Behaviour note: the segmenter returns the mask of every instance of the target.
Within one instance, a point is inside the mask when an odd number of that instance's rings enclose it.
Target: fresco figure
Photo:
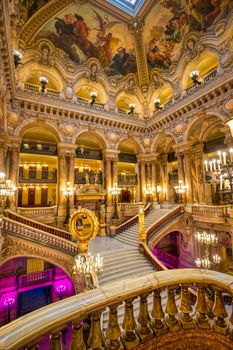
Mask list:
[[[128,74],[129,73],[136,73],[136,56],[130,52],[127,52],[126,48],[121,47],[122,41],[119,37],[119,35],[114,36],[112,29],[116,24],[123,24],[118,21],[110,20],[107,14],[102,16],[95,10],[91,8],[93,12],[93,19],[94,27],[90,23],[90,16],[88,17],[88,21],[86,21],[84,16],[79,13],[65,13],[59,18],[54,18],[55,21],[45,27],[45,30],[38,34],[38,38],[48,38],[58,48],[64,51],[72,61],[78,65],[82,64],[89,58],[95,58],[99,60],[107,75],[119,79]],[[95,80],[96,78],[95,74],[92,74],[91,79]]]

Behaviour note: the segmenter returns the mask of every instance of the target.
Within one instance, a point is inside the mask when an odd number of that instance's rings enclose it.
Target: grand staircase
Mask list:
[[[111,239],[111,250],[107,250],[100,253],[103,258],[104,264],[104,269],[103,273],[99,278],[99,282],[100,286],[126,279],[139,276],[144,275],[151,272],[155,270],[154,268],[147,260],[138,250],[138,235],[139,227],[137,222],[136,224],[132,226],[114,238]],[[145,218],[145,226],[147,230],[153,223],[157,221],[163,216],[167,214],[172,209],[152,209],[149,213]],[[116,243],[117,249],[113,249]]]

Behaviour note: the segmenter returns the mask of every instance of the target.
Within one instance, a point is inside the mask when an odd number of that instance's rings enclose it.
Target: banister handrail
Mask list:
[[[50,245],[57,248],[60,248],[67,254],[71,253],[72,256],[78,254],[78,249],[76,244],[68,240],[63,238],[44,231],[34,227],[31,227],[20,222],[18,222],[7,217],[3,217],[2,226],[4,231],[12,233],[10,234],[16,234],[17,232],[17,236],[30,238],[34,241],[42,242],[43,244]],[[10,231],[13,226],[15,230],[12,232]],[[41,236],[43,239],[39,239]],[[16,228],[18,227],[19,229]]]
[[[52,332],[56,333],[63,328],[69,322],[84,318],[88,314],[95,312],[109,306],[149,293],[155,290],[160,290],[165,288],[179,285],[183,286],[191,285],[195,283],[198,287],[209,284],[219,290],[233,294],[233,277],[219,272],[217,276],[215,271],[196,269],[183,269],[179,270],[162,271],[139,277],[134,277],[124,281],[124,283],[118,282],[79,294],[44,307],[20,318],[0,328],[0,350],[16,350],[26,345],[33,344],[44,335]],[[216,299],[220,296],[215,295]]]
[[[22,223],[26,225],[31,227],[35,227],[42,231],[49,233],[53,235],[61,237],[67,240],[72,240],[72,237],[70,233],[51,226],[45,224],[32,219],[26,218],[23,216],[9,210],[5,210],[4,213],[5,215],[14,220]]]
[[[138,213],[132,217],[118,226],[116,227],[115,234],[119,234],[120,233],[124,230],[135,224],[138,220]],[[145,216],[146,215],[147,215],[151,209],[152,208],[152,204],[150,203],[148,203],[144,209]]]

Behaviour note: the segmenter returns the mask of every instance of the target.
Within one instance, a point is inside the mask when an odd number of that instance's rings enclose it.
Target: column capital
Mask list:
[[[120,152],[120,150],[106,149],[105,148],[102,152],[104,158],[107,159],[118,161],[118,156]]]
[[[193,141],[186,141],[188,142],[184,142],[174,145],[173,144],[173,148],[176,153],[176,155],[184,153],[186,151],[191,149],[193,144]]]
[[[64,156],[75,157],[76,153],[76,150],[78,146],[73,144],[60,143],[59,142],[57,146],[58,148],[58,156]]]
[[[139,154],[136,156],[138,163],[146,163],[151,162],[152,158],[152,154]]]

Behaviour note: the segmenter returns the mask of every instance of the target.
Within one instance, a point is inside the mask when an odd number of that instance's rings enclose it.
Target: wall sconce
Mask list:
[[[15,68],[16,68],[21,64],[22,54],[17,50],[13,50],[13,59]]]
[[[8,324],[11,320],[11,309],[14,305],[16,301],[14,297],[10,297],[6,299],[5,298],[3,305],[5,310],[6,308],[7,312],[7,322]]]
[[[46,86],[48,83],[48,79],[45,77],[41,76],[39,80],[40,80],[41,86],[41,92],[43,95],[46,90]]]
[[[160,106],[160,101],[161,103],[160,98],[159,100],[158,98],[154,100],[154,106],[156,111],[164,109]]]
[[[56,290],[59,295],[59,299],[62,300],[67,289],[67,286],[62,284],[58,285],[58,287],[57,285]]]
[[[97,92],[93,91],[90,93],[91,99],[90,105],[93,106],[95,104],[97,96],[98,95]]]
[[[202,82],[198,81],[199,71],[195,70],[196,71],[192,71],[190,74],[190,77],[193,82],[194,86],[201,85],[201,83]]]
[[[132,115],[133,116],[135,108],[135,104],[134,103],[130,103],[132,104],[129,104],[130,112],[129,110],[128,115]]]

